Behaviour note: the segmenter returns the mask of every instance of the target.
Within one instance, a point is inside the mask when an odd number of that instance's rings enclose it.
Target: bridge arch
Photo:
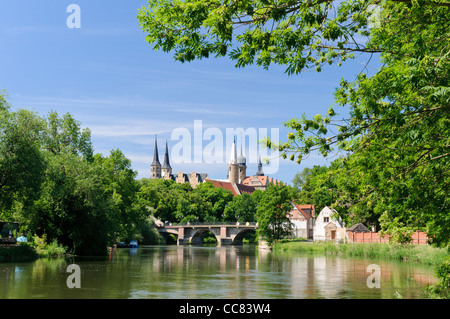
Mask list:
[[[170,229],[169,230],[159,231],[159,233],[162,237],[165,243],[166,244],[170,245],[173,244],[177,244],[179,236],[178,231]]]
[[[237,233],[232,242],[233,245],[241,245],[243,244],[243,240],[246,236],[247,235],[252,233],[256,234],[256,230],[254,229],[248,229],[246,228]]]
[[[201,245],[203,242],[203,238],[207,232],[211,232],[216,239],[219,245],[228,245],[233,244],[238,245],[242,243],[246,235],[252,232],[254,233],[257,228],[256,223],[246,223],[244,226],[236,223],[195,223],[197,224],[177,225],[165,225],[158,228],[158,231],[163,235],[169,232],[178,237],[177,244],[182,245],[190,244],[197,245]]]
[[[191,239],[191,244],[194,245],[202,245],[203,243],[203,238],[204,238],[206,234],[210,233],[215,237],[217,242],[219,243],[220,241],[218,237],[219,233],[218,235],[213,229],[204,228],[206,229],[198,229],[194,234]]]

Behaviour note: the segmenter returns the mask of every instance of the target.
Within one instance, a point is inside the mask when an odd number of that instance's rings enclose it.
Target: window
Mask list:
[[[329,217],[324,217],[323,220],[325,222],[329,222]]]

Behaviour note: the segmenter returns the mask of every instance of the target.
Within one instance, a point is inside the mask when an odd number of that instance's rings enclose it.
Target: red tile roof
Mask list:
[[[314,217],[315,206],[313,205],[300,205],[293,203],[293,204],[298,211],[306,218]]]
[[[243,193],[247,193],[251,195],[255,190],[255,187],[241,184],[236,184],[237,188],[238,188],[240,193],[242,194]]]
[[[213,186],[216,187],[220,187],[228,190],[232,192],[234,196],[241,195],[242,193],[246,193],[251,194],[254,192],[255,188],[251,186],[240,184],[233,184],[229,182],[228,182],[206,179],[206,181],[212,182]]]
[[[250,177],[246,177],[242,183],[242,184],[247,185],[249,185],[251,181],[252,178],[257,177],[263,186],[265,186],[269,183],[267,182],[268,176],[248,176]]]

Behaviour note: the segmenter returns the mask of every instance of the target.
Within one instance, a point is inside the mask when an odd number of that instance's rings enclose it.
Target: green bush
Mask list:
[[[7,247],[0,247],[0,260],[11,261],[16,261],[33,260],[38,258],[38,255],[35,249],[30,245],[26,243],[21,243],[17,246]]]
[[[173,234],[169,234],[167,240],[166,244],[171,245],[177,244],[177,237]]]
[[[37,236],[38,235],[33,236],[33,240],[32,241],[29,245],[33,247],[38,255],[41,257],[58,257],[63,256],[67,254],[67,249],[63,246],[59,244],[56,240],[52,242],[49,245],[47,242],[47,237],[45,234],[41,237]]]
[[[331,254],[353,257],[362,257],[376,259],[396,260],[405,261],[418,262],[431,265],[439,265],[445,257],[449,255],[448,251],[443,248],[436,248],[428,246],[405,244],[394,244],[372,243],[362,244],[364,243],[345,243],[337,244],[333,242],[317,242],[279,241],[273,246],[275,251],[299,253],[308,253]]]
[[[450,256],[447,256],[437,269],[436,272],[436,276],[440,281],[434,285],[427,286],[428,293],[430,298],[449,299],[450,297]]]
[[[51,242],[53,243],[48,244],[42,249],[38,252],[40,256],[45,257],[58,257],[66,255],[66,248],[60,245],[55,241]]]
[[[206,233],[202,239],[202,243],[205,244],[212,245],[216,245],[218,242],[215,236],[210,232]]]
[[[147,218],[137,227],[138,233],[134,233],[134,238],[138,240],[138,242],[143,244],[146,245],[158,245],[164,243],[164,239],[163,238],[156,228],[154,224],[154,220],[152,216],[151,216]]]

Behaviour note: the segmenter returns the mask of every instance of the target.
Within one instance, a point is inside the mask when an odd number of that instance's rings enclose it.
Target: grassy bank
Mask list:
[[[439,265],[449,253],[448,249],[442,248],[435,248],[423,245],[406,245],[384,244],[370,243],[372,244],[352,243],[344,243],[338,244],[330,242],[315,242],[293,241],[282,241],[274,244],[273,249],[276,252],[289,252],[313,254],[322,254],[337,255],[351,257],[361,257],[378,259],[395,260],[415,262],[431,265]]]
[[[66,248],[60,245],[56,241],[48,244],[44,238],[37,237],[34,237],[32,242],[22,243],[6,246],[0,246],[0,261],[32,261],[40,257],[58,257],[67,256]]]
[[[29,245],[25,244],[21,244],[8,247],[0,247],[0,261],[31,261],[37,259],[39,256],[35,249]]]

